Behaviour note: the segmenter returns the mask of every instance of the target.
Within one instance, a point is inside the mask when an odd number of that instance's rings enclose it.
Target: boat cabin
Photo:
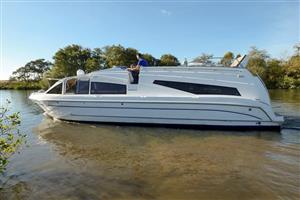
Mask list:
[[[156,96],[182,96],[217,95],[236,97],[246,97],[254,99],[266,99],[268,102],[268,97],[257,92],[257,84],[253,84],[253,81],[261,81],[255,78],[248,70],[241,68],[211,67],[148,67],[141,70],[138,84],[133,84],[131,74],[125,68],[113,67],[113,68],[97,71],[87,74],[79,74],[78,76],[65,78],[54,84],[45,94],[59,94],[68,95],[72,94],[85,95],[121,95]]]

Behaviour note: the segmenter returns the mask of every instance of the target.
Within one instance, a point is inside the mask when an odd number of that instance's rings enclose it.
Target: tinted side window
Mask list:
[[[68,94],[72,93],[70,94],[75,94],[76,90],[76,87],[77,79],[69,79],[68,81],[67,79],[66,86],[66,93],[70,93]]]
[[[241,96],[239,92],[236,88],[230,87],[220,86],[201,84],[189,83],[183,82],[167,81],[157,80],[156,80],[152,83],[159,85],[169,87],[175,89],[181,90],[187,92],[195,94],[211,94],[226,95]]]
[[[62,83],[60,83],[60,84],[56,86],[47,92],[47,94],[62,94]]]
[[[79,80],[77,81],[76,90],[76,94],[89,94],[89,80]]]
[[[91,94],[126,94],[126,85],[113,83],[97,82],[91,82]]]

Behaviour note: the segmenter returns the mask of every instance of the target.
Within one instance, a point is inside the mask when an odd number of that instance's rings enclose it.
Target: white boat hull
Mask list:
[[[74,101],[44,101],[41,106],[46,112],[50,116],[57,119],[75,121],[115,123],[146,124],[179,125],[206,126],[248,127],[279,127],[281,119],[275,121],[260,107],[242,105],[207,103],[193,103],[171,102],[139,102],[125,101],[121,102],[107,101],[84,101],[80,102]]]

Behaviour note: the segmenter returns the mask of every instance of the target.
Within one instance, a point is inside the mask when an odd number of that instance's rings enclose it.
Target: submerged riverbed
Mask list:
[[[20,111],[22,119],[21,131],[26,133],[29,147],[23,147],[20,154],[13,156],[5,174],[0,176],[2,183],[0,193],[0,199],[90,199],[208,199],[300,199],[300,90],[274,90],[270,91],[275,112],[287,117],[282,132],[258,131],[229,131],[195,130],[123,126],[71,123],[53,120],[44,116],[40,108],[32,103],[28,98],[30,92],[22,91],[6,91],[0,90],[2,103],[5,99],[11,99],[13,111]]]

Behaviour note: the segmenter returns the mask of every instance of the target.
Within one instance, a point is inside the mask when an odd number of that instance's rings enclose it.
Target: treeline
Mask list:
[[[114,66],[129,66],[137,62],[136,57],[138,50],[133,48],[126,48],[120,45],[115,45],[92,49],[88,48],[84,48],[78,45],[70,45],[58,50],[53,57],[53,63],[49,62],[44,59],[39,59],[29,62],[25,65],[14,71],[10,78],[11,81],[3,85],[0,81],[0,89],[17,89],[14,87],[9,88],[9,83],[18,84],[18,87],[22,89],[34,87],[34,90],[38,86],[45,89],[48,85],[48,78],[61,78],[76,75],[76,70],[81,69],[88,73],[97,70],[108,68]],[[264,81],[268,88],[300,88],[300,57],[298,52],[286,60],[271,58],[265,50],[260,50],[254,47],[252,47],[249,51],[250,58],[247,67],[253,74],[258,74]],[[174,55],[168,54],[163,54],[160,58],[156,58],[148,53],[144,53],[143,56],[148,62],[150,66],[176,66],[181,65],[179,61]],[[235,56],[232,52],[226,52],[219,63],[214,63],[214,56],[211,54],[202,54],[194,59],[192,62],[196,62],[204,64],[221,64],[229,67],[235,58],[239,57],[240,53]],[[299,45],[294,47],[299,49]]]
[[[53,57],[54,62],[52,63],[43,59],[39,59],[28,63],[24,66],[14,71],[10,79],[13,80],[27,81],[40,80],[44,77],[51,78],[61,78],[76,75],[76,71],[80,69],[84,70],[87,73],[98,70],[112,67],[113,66],[129,66],[133,64],[137,63],[136,55],[138,52],[138,50],[131,48],[126,48],[120,45],[107,46],[103,48],[98,48],[92,49],[88,48],[84,48],[78,45],[70,45],[66,47],[58,50]],[[152,56],[151,54],[146,53],[142,56],[149,62],[149,65],[154,66],[162,65],[167,66],[177,66],[181,64],[176,57],[170,54],[164,54],[158,59]]]
[[[300,45],[295,45],[296,50],[295,54],[287,59],[281,59],[271,58],[265,50],[259,50],[253,46],[249,53],[250,58],[247,67],[253,74],[258,74],[263,80],[268,88],[271,89],[279,88],[283,89],[296,88],[300,88],[300,55],[299,53]]]

